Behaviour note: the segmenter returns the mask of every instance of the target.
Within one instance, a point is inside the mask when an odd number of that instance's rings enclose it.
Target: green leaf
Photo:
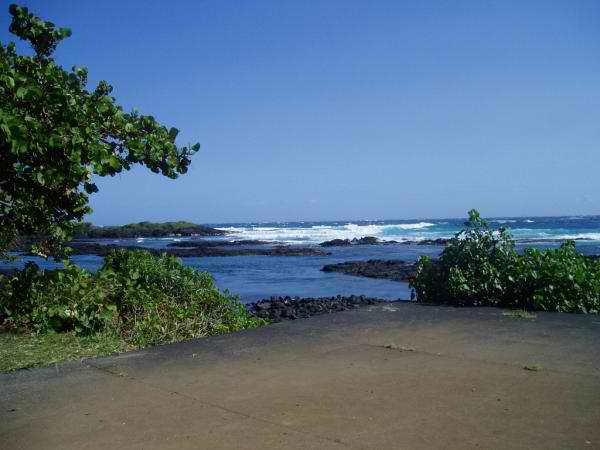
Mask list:
[[[21,99],[25,97],[28,91],[25,87],[22,86],[17,89],[16,94],[17,98],[21,98]]]
[[[53,243],[33,247],[43,256],[64,254],[62,242],[70,237],[74,223],[79,221],[90,211],[87,196],[97,191],[95,184],[90,182],[89,171],[101,176],[112,175],[139,164],[170,177],[186,171],[190,163],[191,151],[175,147],[174,142],[179,130],[161,125],[151,116],[142,116],[136,111],[126,115],[113,97],[108,97],[113,88],[102,80],[93,92],[86,90],[87,70],[78,67],[69,73],[54,61],[53,54],[59,43],[70,35],[70,31],[43,20],[30,13],[26,7],[11,7],[12,20],[9,30],[32,47],[36,55],[18,54],[16,46],[10,43],[2,48],[1,55],[0,91],[5,91],[0,109],[0,136],[5,144],[0,155],[0,166],[3,171],[2,197],[17,205],[8,216],[3,214],[0,238],[0,257],[5,256],[17,235],[36,235],[52,237]],[[2,215],[7,207],[2,207]]]

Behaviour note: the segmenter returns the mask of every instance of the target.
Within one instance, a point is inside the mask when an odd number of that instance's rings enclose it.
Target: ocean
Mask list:
[[[221,223],[208,225],[230,232],[226,237],[210,238],[232,240],[255,239],[284,244],[310,246],[332,239],[349,239],[373,236],[382,240],[413,243],[400,245],[365,245],[346,247],[328,247],[329,256],[276,257],[270,256],[242,256],[183,258],[184,264],[212,274],[218,287],[239,295],[241,300],[246,303],[273,296],[289,296],[312,297],[356,294],[391,300],[410,298],[410,291],[406,283],[356,277],[337,273],[325,273],[320,270],[323,265],[347,261],[375,259],[399,259],[415,262],[421,255],[438,256],[444,246],[434,245],[418,245],[418,241],[451,237],[463,227],[464,219],[418,219],[414,220],[372,220],[324,222]],[[566,217],[509,217],[488,219],[492,227],[508,227],[517,242],[517,250],[527,246],[542,248],[557,248],[564,239],[574,239],[579,250],[585,254],[600,254],[600,216],[570,216]],[[110,240],[102,242],[121,245],[136,245],[151,248],[162,248],[172,242],[190,239],[183,237]],[[102,265],[102,257],[84,255],[72,257],[74,262],[92,271]],[[26,261],[34,261],[46,268],[56,267],[60,264],[33,257],[25,257],[18,262],[7,265],[19,267]]]

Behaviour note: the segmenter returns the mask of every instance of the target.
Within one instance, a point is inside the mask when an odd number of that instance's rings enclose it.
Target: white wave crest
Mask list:
[[[420,223],[411,224],[407,224],[391,225],[391,227],[397,227],[401,229],[405,229],[407,230],[414,229],[420,229],[427,228],[433,226],[435,226],[435,224],[426,222],[418,222]]]
[[[600,241],[600,233],[594,232],[572,233],[574,234],[564,233],[562,234],[554,233],[550,230],[539,230],[519,229],[519,233],[515,233],[514,236],[517,240],[525,240],[531,242],[536,242],[537,239],[541,242],[548,241],[585,240],[594,241]]]
[[[224,227],[219,229],[227,231],[237,239],[251,239],[292,243],[318,243],[334,239],[352,239],[373,236],[383,240],[405,240],[409,238],[415,240],[427,238],[431,233],[424,235],[414,233],[436,225],[428,222],[419,222],[417,223],[378,225],[370,224],[365,225],[350,223],[342,225],[317,225],[310,227]]]
[[[587,233],[570,234],[554,235],[550,237],[559,240],[600,240],[600,233],[587,232]]]

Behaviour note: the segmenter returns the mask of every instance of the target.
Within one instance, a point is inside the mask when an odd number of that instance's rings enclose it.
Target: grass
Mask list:
[[[69,333],[55,333],[38,335],[34,334],[24,334],[2,331],[0,329],[0,372],[6,372],[34,367],[45,366],[60,362],[85,358],[103,356],[128,350],[127,345],[117,336],[110,334],[102,334],[82,337]]]

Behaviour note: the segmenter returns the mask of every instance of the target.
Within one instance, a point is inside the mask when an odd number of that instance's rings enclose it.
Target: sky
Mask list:
[[[520,216],[600,214],[600,1],[592,0],[354,1],[350,0],[264,1],[123,1],[22,0],[21,4],[48,21],[71,28],[74,35],[60,45],[54,56],[66,68],[76,65],[89,68],[91,90],[102,79],[114,86],[113,94],[125,110],[137,109],[181,130],[178,144],[201,143],[187,175],[172,181],[141,168],[97,181],[101,191],[90,198],[94,212],[89,219],[100,226],[143,221],[187,220],[202,223],[465,217],[468,209],[477,208],[486,216]],[[0,12],[0,43],[14,40],[8,32],[8,3]]]

